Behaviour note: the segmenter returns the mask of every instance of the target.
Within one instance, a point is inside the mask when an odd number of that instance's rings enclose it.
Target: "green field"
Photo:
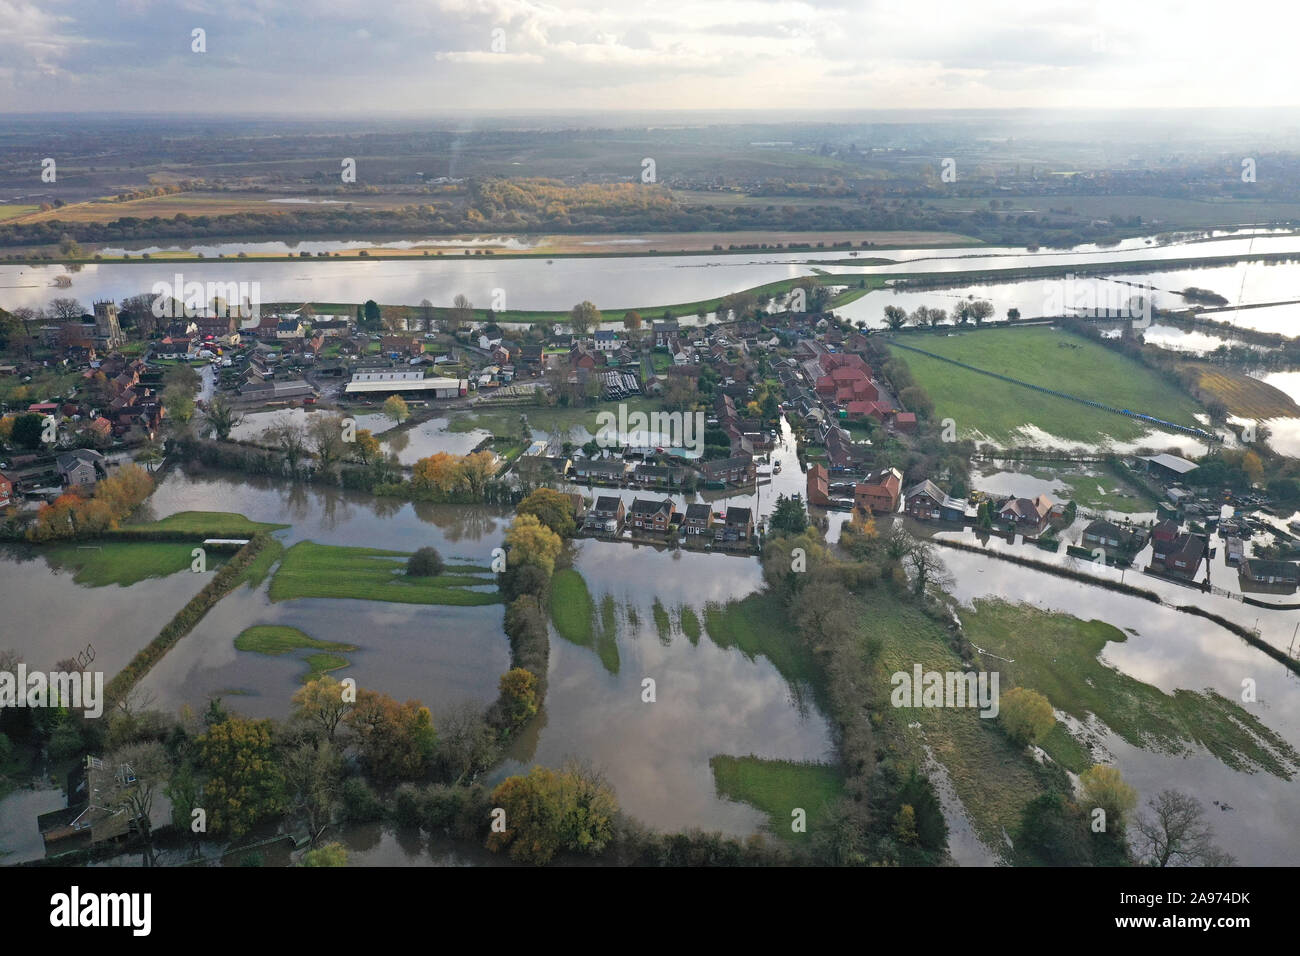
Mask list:
[[[557,631],[564,639],[581,646],[592,646],[595,620],[595,607],[585,581],[578,571],[564,568],[553,575],[551,585],[551,615]]]
[[[188,533],[206,537],[247,537],[259,531],[273,531],[288,528],[288,524],[265,523],[253,521],[240,514],[223,512],[183,511],[153,522],[131,524],[124,527],[134,530],[174,531]]]
[[[816,834],[818,825],[824,821],[826,806],[843,795],[843,779],[838,767],[823,764],[761,759],[753,756],[737,757],[719,755],[711,758],[710,763],[718,796],[749,804],[769,815],[768,827],[774,835],[790,841],[808,840]],[[794,809],[803,809],[806,814],[806,832],[797,834],[792,828]]]
[[[1086,470],[1080,465],[1057,468],[1049,465],[1037,465],[1030,467],[1016,467],[1008,462],[1008,469],[1013,469],[1015,473],[1028,475],[1052,482],[1053,491],[1066,500],[1075,502],[1082,511],[1095,513],[1107,511],[1128,514],[1154,512],[1158,502],[1143,489],[1122,479],[1101,464],[1094,470]],[[973,477],[972,484],[976,489],[987,490],[979,477]]]
[[[246,568],[241,576],[240,583],[244,583],[255,589],[265,580],[273,565],[280,559],[284,552],[284,545],[278,539],[272,538],[258,553]]]
[[[1052,389],[1189,426],[1197,426],[1194,415],[1202,409],[1191,397],[1134,361],[1087,340],[1053,328],[1036,326],[1027,328],[972,331],[954,335],[908,336],[906,344],[986,370]],[[959,437],[1014,444],[1028,440],[1018,431],[1030,424],[1066,441],[1098,445],[1106,440],[1135,441],[1151,427],[1130,418],[1025,388],[902,349],[890,350],[907,363],[917,383],[932,397],[936,419],[953,418]]]
[[[146,542],[105,540],[89,545],[66,545],[53,548],[45,553],[46,559],[52,568],[74,570],[74,583],[92,587],[112,585],[129,586],[145,579],[165,577],[191,568],[193,544],[182,542]],[[220,566],[224,558],[210,553],[207,557],[207,570],[211,572]]]
[[[338,654],[325,652],[348,652],[357,650],[357,646],[344,643],[318,640],[293,627],[280,625],[258,625],[245,629],[234,641],[236,649],[272,656],[281,656],[296,651],[309,650],[318,651],[302,658],[308,665],[308,671],[301,677],[304,683],[317,678],[328,672],[350,666],[350,661]]]
[[[864,636],[879,639],[882,648],[876,664],[872,720],[897,766],[925,769],[929,755],[943,765],[974,830],[993,854],[1004,851],[1003,832],[1016,833],[1024,805],[1046,791],[1046,785],[1023,749],[1012,744],[993,719],[980,717],[978,709],[949,707],[893,707],[890,700],[892,675],[897,672],[911,673],[918,662],[925,671],[964,671],[962,662],[950,646],[945,628],[912,604],[901,601],[883,588],[868,589],[861,603]]]
[[[1197,753],[1201,746],[1230,767],[1247,772],[1260,770],[1289,779],[1300,767],[1300,757],[1287,742],[1234,701],[1211,691],[1178,690],[1171,694],[1137,680],[1097,659],[1108,642],[1125,643],[1127,634],[1097,619],[1085,622],[1068,615],[1047,612],[1029,605],[979,600],[975,612],[962,615],[970,641],[992,653],[1015,662],[995,661],[1001,673],[1001,693],[1021,685],[1043,693],[1056,709],[1084,722],[1092,714],[1131,745],[1153,751],[1180,755]],[[1070,753],[1057,754],[1052,737],[1042,747],[1067,766],[1078,762]]]
[[[471,566],[448,566],[443,575],[436,577],[406,577],[404,567],[407,553],[368,548],[329,546],[303,540],[287,550],[271,581],[269,594],[272,601],[312,598],[358,599],[399,603],[475,606],[498,603],[501,597],[495,592],[468,591],[470,586],[494,584],[487,568]]]

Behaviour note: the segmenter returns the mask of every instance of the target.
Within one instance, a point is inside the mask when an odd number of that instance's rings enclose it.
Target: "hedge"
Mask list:
[[[109,683],[106,689],[106,696],[110,702],[121,700],[177,642],[194,628],[212,606],[237,586],[244,572],[261,550],[273,540],[267,532],[257,532],[214,576],[212,580],[165,625],[158,635],[129,662]]]

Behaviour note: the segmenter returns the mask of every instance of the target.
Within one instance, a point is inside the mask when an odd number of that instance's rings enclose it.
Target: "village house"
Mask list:
[[[676,319],[652,322],[652,332],[654,339],[654,346],[658,348],[666,348],[675,349],[680,330]]]
[[[72,488],[93,486],[104,472],[105,458],[100,452],[90,449],[77,449],[57,456],[56,466],[65,487]]]
[[[1164,541],[1156,540],[1153,544],[1152,566],[1169,574],[1190,580],[1194,579],[1206,554],[1207,546],[1205,538],[1199,535],[1187,533],[1179,533],[1173,539]]]
[[[13,502],[14,489],[14,485],[13,481],[2,473],[0,473],[0,509],[6,508]]]
[[[1241,580],[1252,584],[1269,586],[1284,590],[1294,591],[1300,584],[1300,566],[1296,562],[1255,558],[1249,558],[1242,561],[1238,572]]]
[[[274,337],[279,340],[284,340],[300,338],[305,334],[305,327],[301,320],[295,317],[290,317],[278,321],[275,326],[275,333]]]
[[[1082,540],[1085,547],[1093,548],[1112,549],[1122,552],[1136,552],[1145,546],[1145,537],[1139,529],[1127,528],[1110,521],[1099,519],[1091,522],[1084,530]]]
[[[622,347],[617,332],[613,330],[599,330],[594,333],[594,346],[597,351],[607,353],[612,353],[616,352]]]
[[[631,466],[620,459],[580,459],[574,461],[571,470],[573,477],[577,480],[583,480],[594,482],[621,484],[625,481]]]
[[[700,467],[705,483],[729,485],[741,485],[754,483],[756,476],[756,468],[752,455],[742,454],[723,459],[703,462]]]
[[[729,506],[725,515],[723,526],[715,532],[715,540],[720,540],[726,542],[748,542],[754,531],[754,522],[751,508]]]
[[[908,516],[918,520],[942,520],[959,522],[964,520],[966,507],[964,502],[946,495],[934,482],[926,479],[908,489],[904,496],[904,511]]]
[[[636,465],[631,479],[637,484],[648,487],[677,488],[681,487],[686,477],[686,469],[681,467],[647,464]]]
[[[829,490],[829,475],[825,467],[819,464],[813,464],[807,474],[806,498],[809,505],[823,507],[830,505]]]
[[[670,499],[657,500],[636,498],[628,514],[628,519],[632,526],[640,530],[658,533],[667,533],[670,527],[672,518],[676,512],[675,503]]]
[[[711,505],[707,503],[693,503],[687,506],[683,523],[683,529],[686,534],[693,535],[708,534],[712,528],[714,516]]]
[[[419,336],[396,335],[386,335],[381,338],[381,352],[386,355],[396,354],[401,356],[412,357],[423,354],[425,346],[423,341]]]
[[[909,434],[915,432],[917,427],[917,419],[915,413],[899,411],[894,414],[894,420],[893,424],[897,431]]]
[[[855,506],[879,514],[891,514],[897,511],[900,498],[902,475],[897,469],[890,468],[867,474],[860,483],[856,484],[854,491]]]
[[[587,530],[608,533],[616,533],[621,529],[626,513],[626,508],[622,499],[617,496],[597,496],[593,505],[587,514],[585,523]]]
[[[1055,503],[1045,495],[1040,495],[1035,498],[1013,497],[1006,500],[997,508],[997,519],[1010,524],[1018,530],[1037,533],[1045,528],[1050,514]]]

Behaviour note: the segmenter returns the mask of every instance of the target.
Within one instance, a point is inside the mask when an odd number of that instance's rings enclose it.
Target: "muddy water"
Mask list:
[[[71,658],[91,644],[95,653],[92,670],[103,670],[107,682],[213,577],[215,567],[202,575],[183,571],[164,578],[147,579],[127,587],[112,585],[93,588],[74,584],[72,571],[52,569],[37,549],[7,548],[0,552],[0,650],[15,649],[31,669],[51,670],[59,660]]]
[[[158,707],[171,712],[186,704],[199,710],[211,696],[222,696],[228,707],[250,717],[285,718],[292,710],[290,699],[308,668],[298,652],[276,657],[235,649],[234,640],[246,627],[265,624],[290,625],[317,639],[354,644],[359,650],[337,652],[351,664],[331,674],[337,679],[353,677],[359,686],[379,690],[400,700],[419,699],[437,714],[465,702],[485,706],[496,697],[498,677],[509,668],[509,647],[503,628],[503,606],[467,607],[411,605],[340,599],[302,599],[272,604],[264,586],[256,591],[245,587],[227,596],[152,669],[140,686],[156,696]]]
[[[287,544],[306,539],[328,544],[375,547],[409,552],[426,545],[436,547],[446,559],[461,558],[485,562],[500,544],[512,512],[497,506],[442,505],[423,502],[412,503],[332,488],[285,483],[228,472],[201,472],[179,469],[168,474],[146,504],[148,514],[158,518],[188,510],[242,513],[253,520],[292,524],[280,536]]]
[[[831,734],[825,718],[810,704],[797,701],[785,679],[764,657],[749,661],[738,649],[720,650],[704,635],[694,647],[680,631],[675,608],[684,603],[702,612],[704,603],[743,597],[760,585],[758,560],[685,553],[654,553],[615,543],[584,541],[575,566],[584,576],[597,606],[607,592],[619,603],[619,673],[610,675],[590,649],[576,646],[553,634],[547,700],[532,733],[517,746],[494,780],[537,764],[557,766],[570,756],[586,760],[608,775],[623,808],[652,827],[672,830],[695,827],[745,835],[758,829],[766,818],[752,807],[718,798],[708,759],[719,754],[795,760],[833,760]],[[655,597],[670,611],[675,631],[667,646],[660,640],[651,611]],[[643,679],[655,680],[656,702],[642,702]],[[627,604],[635,607],[638,624],[628,623]]]

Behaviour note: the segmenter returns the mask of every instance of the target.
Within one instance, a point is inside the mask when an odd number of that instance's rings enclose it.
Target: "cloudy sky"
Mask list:
[[[880,108],[1264,107],[1298,104],[1291,4],[1142,0],[1068,0],[853,2],[849,0],[178,0],[0,0],[0,112],[102,110],[206,113],[263,111],[308,114],[438,113],[446,110]],[[192,52],[194,29],[205,30],[206,52]]]

